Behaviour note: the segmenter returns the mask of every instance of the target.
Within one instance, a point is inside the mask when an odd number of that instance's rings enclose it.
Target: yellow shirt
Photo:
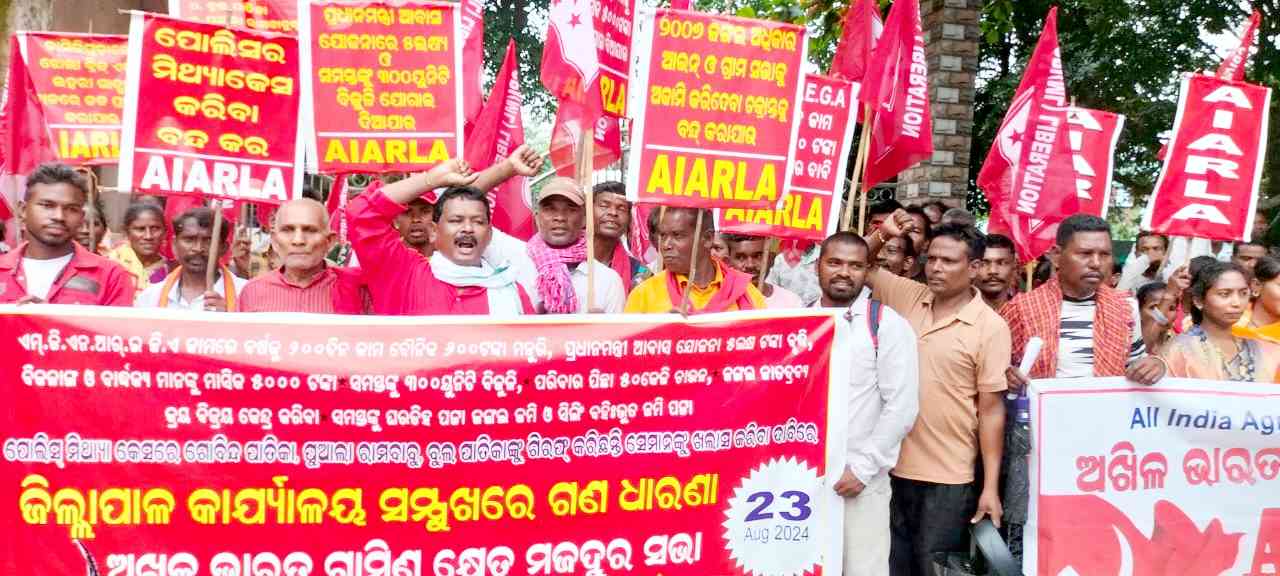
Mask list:
[[[673,303],[668,290],[668,270],[662,272],[649,278],[633,288],[627,299],[624,313],[670,313],[675,311],[678,303]],[[723,271],[718,268],[715,279],[705,287],[694,286],[689,293],[690,304],[694,312],[705,308],[715,294],[721,289],[724,280]],[[756,309],[764,309],[766,305],[764,295],[753,285],[749,285],[747,294]],[[682,290],[688,290],[688,278],[683,275],[676,275],[676,279]],[[738,310],[735,303],[730,305],[729,310]]]
[[[125,243],[109,253],[107,257],[119,264],[135,278],[135,285],[137,289],[137,294],[140,294],[150,286],[151,282],[150,277],[157,269],[165,267],[165,260],[161,258],[150,266],[144,266],[129,243]]]

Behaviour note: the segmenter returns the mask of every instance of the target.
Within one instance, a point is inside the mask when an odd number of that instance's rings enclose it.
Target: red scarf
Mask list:
[[[629,294],[633,286],[633,277],[630,257],[624,248],[621,241],[615,247],[610,264],[610,267],[618,273],[622,280],[624,288],[624,293]]]
[[[573,287],[568,265],[581,263],[586,260],[586,241],[585,236],[579,238],[575,244],[563,247],[552,247],[546,244],[540,235],[536,235],[527,242],[527,251],[535,266],[538,276],[536,286],[546,311],[553,314],[571,314],[579,311],[579,302]]]
[[[711,260],[718,268],[723,280],[720,288],[712,297],[705,307],[699,310],[691,310],[689,314],[715,313],[729,310],[732,305],[736,304],[738,310],[751,310],[756,308],[749,295],[749,289],[751,285],[751,276],[729,268],[719,261]],[[683,293],[674,273],[667,271],[667,289],[674,306],[679,306],[683,299]]]
[[[1040,356],[1033,365],[1028,376],[1032,378],[1051,378],[1056,376],[1063,295],[1057,278],[1032,291],[1015,297],[1000,312],[1008,324],[1013,342],[1013,364],[1017,365],[1027,341],[1032,335],[1041,338],[1044,343]],[[1095,295],[1096,309],[1093,332],[1094,376],[1122,376],[1125,371],[1132,331],[1132,311],[1126,293],[1102,284]]]

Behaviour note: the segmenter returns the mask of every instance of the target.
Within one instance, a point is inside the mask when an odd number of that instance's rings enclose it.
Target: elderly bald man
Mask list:
[[[239,312],[291,312],[361,314],[366,311],[366,291],[359,269],[327,267],[324,257],[337,238],[330,228],[325,206],[315,200],[304,198],[285,203],[274,213],[271,239],[275,252],[283,263],[281,268],[260,276],[247,284],[240,294]]]

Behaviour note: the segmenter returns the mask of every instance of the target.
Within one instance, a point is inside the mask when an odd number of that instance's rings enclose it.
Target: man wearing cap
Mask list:
[[[588,267],[580,265],[588,260],[584,230],[585,214],[585,197],[578,185],[569,178],[558,177],[552,179],[542,188],[535,217],[539,232],[527,245],[529,257],[533,260],[537,273],[537,290],[541,311],[554,314],[589,312],[620,313],[623,309],[625,302],[622,280],[614,270],[597,262],[590,263],[594,277],[594,310],[588,310]]]

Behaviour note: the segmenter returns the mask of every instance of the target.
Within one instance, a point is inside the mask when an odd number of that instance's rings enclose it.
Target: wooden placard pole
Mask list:
[[[866,181],[866,168],[870,161],[869,142],[868,147],[862,158],[863,167],[861,172],[862,180],[862,186],[859,202],[858,235],[866,235],[866,230],[865,226],[866,218],[867,203],[869,188]],[[865,109],[868,129],[868,134],[874,130],[876,122],[876,116],[872,116],[872,108],[868,105]]]
[[[665,219],[666,209],[666,205],[661,205],[659,208],[659,217],[658,224],[653,231],[654,235],[650,239],[651,246],[657,246],[658,259],[657,257],[654,273],[656,275],[662,273],[664,263],[661,253],[661,244],[657,232],[657,228],[660,227],[662,221]],[[643,225],[647,226],[647,222]]]
[[[842,219],[841,230],[847,230],[851,229],[854,210],[854,194],[858,193],[863,169],[868,151],[870,132],[871,128],[868,124],[870,117],[870,106],[865,106],[864,122],[861,132],[848,198]],[[865,202],[865,192],[860,201]]]
[[[105,214],[98,214],[99,200],[98,180],[96,174],[91,168],[85,167],[76,169],[84,174],[88,183],[88,208],[86,212],[88,215],[88,220],[89,240],[91,245],[86,248],[94,254],[98,254],[99,246],[94,241],[97,230],[96,221],[97,217],[102,217],[105,224]]]
[[[702,241],[702,211],[699,210],[695,212],[695,227],[692,247],[690,259],[690,266],[687,283],[683,292],[679,310],[680,310],[682,315],[689,315],[690,299],[690,294],[695,286],[694,281],[696,276],[699,246]]]
[[[214,284],[215,276],[218,271],[218,258],[220,246],[220,238],[223,225],[223,220],[222,201],[215,199],[212,203],[214,211],[214,220],[206,273],[206,291],[214,291]]]
[[[1037,262],[1035,259],[1030,261],[1025,264],[1025,272],[1026,278],[1025,291],[1029,292],[1033,290],[1034,273]]]
[[[579,153],[577,168],[577,180],[584,196],[586,227],[586,251],[587,257],[584,263],[587,267],[587,288],[586,307],[587,313],[595,312],[594,257],[595,236],[594,207],[591,181],[593,172],[594,154],[593,148],[594,142],[592,130],[583,130],[580,136]]]
[[[763,296],[765,290],[766,278],[770,265],[770,249],[773,242],[771,238],[766,238],[764,243],[762,259],[760,271],[760,276],[757,282],[757,287]]]

